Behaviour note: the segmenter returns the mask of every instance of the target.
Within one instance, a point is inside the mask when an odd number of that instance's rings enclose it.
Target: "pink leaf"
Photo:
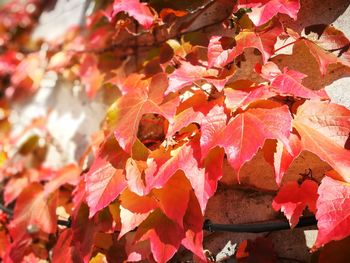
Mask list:
[[[318,235],[314,247],[317,248],[333,240],[340,240],[350,235],[350,217],[349,213],[350,209],[350,184],[336,180],[326,176],[322,181],[318,191],[319,197],[317,201],[317,208],[316,217],[318,221]]]
[[[114,0],[113,8],[113,12],[112,16],[114,16],[120,12],[125,12],[127,13],[138,21],[145,29],[149,29],[152,25],[154,21],[154,17],[150,9],[146,4],[142,3],[141,4],[139,0]]]
[[[323,98],[327,99],[328,97],[325,92],[318,92],[313,91],[302,85],[302,79],[306,77],[306,75],[297,71],[289,70],[286,66],[283,70],[283,74],[278,68],[277,65],[272,62],[268,62],[263,66],[257,65],[255,70],[259,73],[265,78],[271,81],[271,86],[275,87],[277,92],[282,95],[292,96],[310,99],[318,99],[318,100]],[[268,71],[271,70],[271,72]]]
[[[215,36],[211,38],[209,44],[208,49],[208,53],[209,67],[213,66],[222,67],[231,62],[237,57],[243,53],[245,48],[255,48],[259,50],[262,54],[263,62],[266,63],[270,57],[274,54],[274,46],[277,40],[277,38],[283,31],[282,27],[280,23],[272,23],[262,28],[254,30],[248,29],[243,29],[235,38],[236,43],[233,48],[223,49],[222,44],[222,37]]]
[[[212,36],[209,43],[208,48],[208,67],[210,68],[214,66],[221,67],[223,67],[234,60],[233,46],[235,45],[235,39],[233,38],[218,36]],[[229,44],[225,46],[224,45],[225,42],[229,42]]]
[[[299,0],[239,0],[238,3],[237,9],[242,8],[251,8],[253,12],[248,12],[248,16],[253,22],[257,27],[265,23],[279,13],[286,14],[295,20],[296,20],[297,16],[300,6]]]

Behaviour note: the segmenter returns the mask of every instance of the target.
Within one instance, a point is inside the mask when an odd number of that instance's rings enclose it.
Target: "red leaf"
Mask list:
[[[94,162],[90,168],[89,172],[85,174],[86,190],[86,200],[90,208],[90,212],[89,216],[92,217],[97,212],[105,207],[115,199],[116,199],[121,192],[126,188],[127,184],[124,171],[124,164],[128,156],[120,148],[114,139],[108,139],[101,147]]]
[[[155,210],[138,228],[136,234],[135,241],[140,241],[149,240],[151,248],[152,253],[155,261],[160,263],[169,261],[175,253],[179,247],[182,240],[184,236],[184,231],[177,224],[170,220],[159,210]]]
[[[94,55],[88,54],[84,56],[83,55],[82,61],[80,67],[79,75],[81,79],[82,84],[84,84],[86,89],[86,93],[91,100],[96,94],[96,93],[101,87],[103,83],[104,78],[104,74],[99,71],[98,66],[98,60],[96,56]]]
[[[330,263],[328,262],[337,263],[347,263],[350,257],[350,249],[349,251],[350,243],[350,237],[348,237],[344,239],[339,241],[334,241],[329,243],[320,251],[318,263]]]
[[[232,73],[229,71],[220,70],[216,69],[208,69],[201,65],[193,65],[190,63],[182,60],[180,67],[176,69],[173,73],[170,74],[169,79],[169,86],[167,90],[166,89],[166,94],[173,92],[177,92],[183,88],[183,87],[188,86],[194,85],[195,82],[205,81],[211,84],[217,88],[220,92],[224,87],[229,78]]]
[[[97,224],[94,220],[89,220],[89,210],[87,206],[83,203],[79,208],[75,210],[72,216],[72,245],[78,252],[80,256],[84,261],[86,263],[90,259],[93,247],[94,238],[101,225]]]
[[[280,23],[271,23],[261,28],[253,30],[251,29],[243,29],[235,38],[236,44],[233,48],[224,50],[221,43],[221,37],[215,36],[211,38],[208,48],[208,65],[209,67],[213,66],[222,67],[231,62],[238,56],[242,54],[246,48],[256,48],[261,52],[263,61],[265,64],[274,53],[274,46],[276,42],[277,38],[283,31],[283,29]]]
[[[217,106],[213,107],[203,119],[202,117],[201,126],[201,135],[200,142],[202,158],[208,155],[209,151],[217,145],[216,142],[221,140],[222,132],[226,128],[227,117],[222,106]]]
[[[152,25],[154,20],[154,17],[150,9],[146,4],[142,3],[141,4],[139,0],[127,0],[129,1],[121,0],[114,0],[113,7],[113,13],[112,15],[113,17],[120,12],[125,12],[129,15],[136,19],[145,29],[149,29]]]
[[[338,59],[332,54],[324,50],[316,44],[310,41],[306,40],[304,40],[304,42],[308,48],[309,52],[314,56],[316,60],[319,65],[320,71],[323,76],[326,75],[328,66],[329,64],[333,64],[338,62]]]
[[[279,185],[281,184],[284,173],[287,171],[290,165],[296,157],[300,154],[301,150],[301,146],[299,137],[291,132],[289,139],[288,145],[291,152],[284,146],[282,142],[278,141],[274,148],[275,149],[268,148],[264,149],[265,159],[274,167],[274,171],[276,179],[276,183]]]
[[[240,82],[236,84],[240,86],[240,89],[224,88],[225,96],[225,103],[227,107],[234,111],[239,108],[246,109],[249,104],[258,100],[262,100],[270,98],[276,96],[276,92],[273,91],[270,86],[262,85],[256,85],[250,82],[248,83]],[[241,86],[242,85],[248,85],[246,86]]]
[[[21,56],[20,53],[19,53],[12,51],[6,51],[6,52],[0,55],[0,76],[6,76],[7,74],[11,74],[15,71],[16,67],[20,61]]]
[[[25,189],[17,199],[15,208],[14,213],[14,218],[11,222],[9,227],[11,235],[13,238],[19,237],[26,231],[28,226],[33,225],[37,226],[38,228],[47,233],[55,233],[57,226],[56,212],[57,200],[57,194],[53,194],[47,195],[41,185],[37,183],[33,183]]]
[[[162,20],[163,20],[164,22],[167,17],[172,15],[178,17],[182,17],[188,14],[188,11],[182,10],[175,10],[171,8],[163,8],[160,13],[159,15]]]
[[[201,207],[203,214],[208,200],[214,193],[216,188],[216,182],[222,175],[222,159],[219,158],[224,156],[221,153],[212,158],[218,163],[206,165],[205,167],[201,167],[199,141],[193,138],[193,141],[178,148],[172,151],[171,152],[171,157],[167,160],[160,163],[156,171],[153,169],[146,170],[145,178],[147,183],[146,184],[149,189],[163,187],[165,183],[169,180],[169,178],[179,170],[183,171],[190,182]],[[213,164],[215,168],[210,168]]]
[[[190,198],[184,220],[185,237],[182,239],[181,244],[189,250],[193,252],[198,258],[204,262],[206,261],[204,254],[203,247],[202,242],[203,244],[203,229],[202,231],[203,223],[203,217],[201,209],[195,196],[192,192]]]
[[[134,242],[136,232],[131,232],[126,235],[126,239],[125,250],[128,256],[127,261],[128,262],[137,262],[143,260],[147,260],[147,262],[155,262],[151,254],[151,250],[149,241],[147,240],[139,242],[138,241],[135,245]]]
[[[108,113],[108,117],[114,128],[114,134],[120,145],[126,152],[130,152],[133,145],[136,139],[139,123],[143,115],[147,113],[157,113],[168,119],[169,121],[174,117],[179,100],[177,98],[163,103],[163,94],[168,85],[167,77],[166,74],[161,73],[156,75],[150,80],[147,81],[147,86],[141,85],[133,89],[128,89],[126,95],[119,98],[115,104],[111,108]]]
[[[239,246],[236,254],[236,258],[239,263],[249,263],[253,262],[260,263],[273,263],[277,262],[277,256],[272,243],[271,240],[263,237],[258,237],[254,240],[244,240]]]
[[[175,173],[161,189],[154,189],[151,194],[157,201],[159,207],[166,216],[170,219],[175,222],[180,226],[183,227],[183,222],[185,213],[187,209],[190,196],[190,192],[193,190],[187,179],[180,173]]]
[[[4,259],[3,257],[4,263],[22,263],[23,261],[24,256],[28,253],[28,249],[30,252],[30,247],[32,243],[32,237],[26,232],[22,232],[21,231],[20,236],[16,236],[16,237],[8,248],[7,253],[6,252]]]
[[[237,4],[238,4],[237,9],[242,8],[251,8],[253,11],[246,13],[256,26],[262,25],[268,21],[273,17],[279,13],[286,14],[293,18],[295,20],[297,19],[297,15],[299,11],[300,7],[299,0],[239,0]]]
[[[243,260],[249,257],[249,254],[247,250],[248,242],[251,240],[243,240],[239,245],[237,249],[236,255],[236,259],[239,260]]]
[[[282,95],[292,96],[310,99],[317,99],[328,98],[327,94],[324,91],[318,92],[313,91],[302,85],[302,79],[306,77],[303,73],[297,72],[299,71],[289,70],[286,66],[283,70],[283,74],[276,65],[272,62],[268,62],[262,66],[257,64],[255,70],[259,73],[266,79],[270,80],[272,86],[276,88],[276,92]]]
[[[65,184],[77,185],[79,181],[80,177],[80,168],[74,164],[70,164],[62,168],[56,172],[54,174],[54,178],[47,183],[44,188],[45,188],[45,193],[48,194],[52,193]]]
[[[16,199],[26,187],[29,183],[30,183],[28,178],[26,176],[17,178],[15,177],[10,179],[8,183],[6,184],[4,194],[5,205],[7,205]]]
[[[122,207],[124,206],[120,206],[120,213],[121,223],[122,225],[121,230],[119,234],[119,239],[127,233],[133,230],[137,227],[145,220],[146,220],[149,215],[153,210],[153,209],[147,212],[143,213],[138,213],[132,212],[129,210]],[[141,201],[143,201],[142,198]]]
[[[127,185],[124,176],[124,172],[120,169],[115,169],[111,164],[107,164],[95,170],[92,174],[87,176],[86,187],[87,194],[86,199],[88,204],[90,208],[90,218],[97,212],[105,207],[115,199],[124,190]]]
[[[239,114],[230,120],[226,127],[225,122],[225,117],[222,109],[214,108],[207,116],[209,120],[207,125],[201,125],[202,134],[207,134],[206,139],[201,141],[202,154],[216,146],[224,147],[229,162],[236,171],[239,171],[242,165],[253,157],[260,147],[262,147],[266,139],[280,139],[286,146],[288,143],[288,138],[290,134],[291,124],[292,119],[287,106],[277,107],[279,108],[266,109],[260,108],[254,109],[250,109],[243,113]],[[209,121],[214,119],[217,121]]]
[[[327,176],[324,177],[318,190],[319,197],[317,201],[317,208],[316,217],[318,221],[318,235],[314,247],[317,248],[333,240],[340,240],[350,235],[350,217],[349,213],[350,209],[350,184],[335,180]]]
[[[277,211],[281,210],[285,215],[289,221],[291,228],[295,227],[298,223],[299,219],[302,214],[303,210],[308,206],[311,212],[316,212],[316,201],[318,197],[317,191],[318,187],[317,183],[311,180],[306,180],[299,186],[297,182],[289,182],[282,186],[279,191],[277,195],[273,200],[272,207]]]
[[[71,229],[67,229],[60,233],[60,234],[56,244],[54,248],[53,249],[52,262],[55,263],[59,263],[63,262],[68,263],[82,263],[83,261],[75,247],[72,244],[72,231]]]
[[[302,149],[307,150],[315,154],[330,165],[345,179],[343,180],[350,182],[350,151],[343,148],[350,133],[350,110],[342,106],[330,103],[326,103],[315,101],[306,101],[303,105],[299,107],[296,115],[293,121],[293,125],[297,130],[301,138]]]
[[[166,138],[171,138],[175,133],[179,131],[183,128],[193,123],[201,124],[201,122],[204,117],[213,106],[217,105],[219,100],[208,101],[207,96],[202,91],[198,91],[192,96],[187,100],[180,104],[178,108],[179,113],[175,116],[173,122],[169,124]]]
[[[215,147],[215,148],[211,150],[204,160],[205,174],[205,180],[202,187],[203,188],[205,193],[203,198],[198,200],[200,205],[201,205],[201,200],[203,200],[202,203],[206,203],[211,196],[215,193],[217,187],[217,183],[221,178],[223,175],[223,167],[224,151],[218,147]],[[193,181],[195,180],[195,176],[192,180]]]
[[[10,241],[10,237],[6,232],[6,230],[1,230],[0,233],[0,258],[4,259],[6,252],[9,248],[11,244]]]
[[[204,114],[200,111],[195,111],[192,107],[187,109],[176,115],[173,122],[169,125],[166,138],[171,138],[174,134],[182,129],[192,123],[201,123],[201,121],[204,116]]]
[[[85,176],[82,177],[81,176],[78,184],[75,188],[72,194],[73,198],[72,197],[73,209],[74,210],[80,206],[82,202],[84,202],[86,198],[86,192],[85,188],[86,184],[84,180],[85,178]]]

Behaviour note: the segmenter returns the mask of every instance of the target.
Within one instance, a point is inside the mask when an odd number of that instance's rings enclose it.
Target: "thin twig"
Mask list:
[[[2,204],[0,204],[0,210],[1,210],[11,217],[13,216],[13,211]]]

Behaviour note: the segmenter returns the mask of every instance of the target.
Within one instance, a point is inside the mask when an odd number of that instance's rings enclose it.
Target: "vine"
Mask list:
[[[276,183],[280,188],[272,203],[273,208],[284,213],[291,228],[315,223],[314,217],[302,218],[305,208],[317,218],[318,235],[312,251],[325,247],[319,261],[326,259],[333,242],[350,236],[350,153],[348,145],[350,130],[350,109],[331,102],[325,89],[311,90],[302,83],[306,75],[288,67],[281,68],[274,62],[278,52],[287,47],[305,46],[319,65],[321,75],[328,75],[328,65],[337,63],[350,68],[350,41],[341,31],[329,25],[313,25],[298,33],[281,23],[280,17],[289,16],[296,21],[300,6],[299,0],[268,0],[150,1],[128,0],[95,1],[95,10],[86,20],[86,25],[72,28],[61,38],[51,42],[31,40],[30,34],[45,6],[45,1],[35,0],[20,1],[14,0],[0,8],[0,171],[2,198],[0,212],[0,256],[4,262],[37,262],[41,259],[53,262],[116,262],[131,261],[168,262],[182,246],[193,253],[194,261],[209,261],[203,247],[203,225],[206,230],[238,230],[242,226],[226,226],[204,222],[208,200],[214,195],[223,173],[223,161],[227,162],[238,175],[243,165],[248,162],[261,150],[267,162],[273,167]],[[37,118],[18,135],[14,135],[10,116],[14,102],[35,94],[48,71],[54,71],[62,78],[82,84],[89,99],[93,101],[98,93],[109,92],[121,95],[110,105],[101,129],[78,162],[56,169],[44,165],[48,146],[55,143],[47,128],[47,118]],[[303,174],[299,181],[285,182],[282,178],[292,163],[304,151],[309,151],[331,166],[320,182],[313,179],[311,172]],[[241,262],[275,262],[279,259],[266,237],[240,243],[235,257]],[[261,60],[251,70],[257,76],[253,79],[241,78],[238,73],[242,62],[248,59],[248,49],[254,49]],[[28,131],[37,130],[34,136],[26,137]],[[278,42],[286,40],[288,44],[278,47]],[[88,164],[89,155],[94,157],[93,163]],[[285,229],[287,224],[280,223],[278,227]]]

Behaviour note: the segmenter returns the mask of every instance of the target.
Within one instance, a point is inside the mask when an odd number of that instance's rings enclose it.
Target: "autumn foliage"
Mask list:
[[[208,200],[214,195],[223,173],[224,159],[239,174],[241,167],[252,159],[260,149],[274,170],[276,183],[281,187],[273,202],[273,208],[283,212],[293,228],[305,209],[316,215],[319,232],[313,251],[332,241],[343,239],[350,235],[350,153],[349,148],[350,110],[331,102],[325,90],[303,86],[306,75],[289,67],[280,67],[270,59],[288,47],[299,44],[306,47],[317,63],[321,74],[327,76],[329,65],[339,63],[350,68],[350,40],[339,30],[329,25],[314,25],[298,33],[281,23],[281,18],[290,17],[296,21],[300,7],[299,0],[270,0],[148,1],[130,0],[96,1],[95,11],[87,18],[85,27],[73,28],[61,38],[51,42],[31,41],[29,33],[36,23],[45,1],[33,0],[23,2],[14,0],[0,8],[0,173],[3,206],[13,210],[13,215],[2,212],[0,216],[0,256],[4,262],[38,262],[41,258],[54,262],[118,262],[129,261],[168,262],[182,246],[191,251],[195,261],[208,261],[203,251],[203,222]],[[10,117],[12,103],[37,92],[44,74],[51,70],[70,81],[80,81],[91,101],[99,93],[104,92],[115,98],[106,113],[105,121],[78,163],[67,165],[58,169],[44,166],[45,147],[53,142],[45,118],[36,119],[20,134],[13,135]],[[331,166],[320,183],[308,178],[301,181],[281,184],[284,175],[293,161],[302,151],[309,151]],[[245,54],[249,49],[258,52],[262,60],[250,69],[256,75],[255,79],[236,79],[242,62],[250,58]],[[263,242],[259,240],[246,242],[237,254],[239,260],[250,257],[244,249],[248,247],[252,254],[261,253],[254,245]],[[58,225],[58,219],[70,219],[70,227]],[[37,136],[24,137],[32,129],[39,131]],[[275,254],[271,254],[266,262],[276,262]]]

